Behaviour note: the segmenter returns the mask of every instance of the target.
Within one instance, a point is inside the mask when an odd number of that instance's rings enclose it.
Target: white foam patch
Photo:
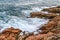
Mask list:
[[[48,20],[36,18],[29,18],[24,20],[17,17],[10,16],[12,17],[11,18],[7,23],[0,22],[1,23],[0,26],[4,28],[1,28],[0,32],[1,32],[7,28],[13,27],[16,28],[21,29],[23,31],[33,32],[40,28],[42,25],[47,24]]]

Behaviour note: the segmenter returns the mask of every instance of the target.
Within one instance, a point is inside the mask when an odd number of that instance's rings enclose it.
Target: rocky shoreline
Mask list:
[[[30,18],[36,18],[34,17],[40,18],[49,19],[49,22],[47,24],[40,28],[39,28],[38,32],[40,30],[42,31],[35,35],[33,34],[35,33],[30,33],[22,32],[22,30],[13,28],[12,27],[10,28],[5,29],[4,31],[0,33],[0,40],[60,40],[60,6],[56,6],[58,7],[46,8],[44,9],[40,12],[33,12],[29,15],[31,15]],[[47,12],[47,14],[45,13],[43,12]]]

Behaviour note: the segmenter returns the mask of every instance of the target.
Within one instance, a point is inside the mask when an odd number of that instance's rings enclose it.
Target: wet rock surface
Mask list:
[[[42,17],[47,18],[53,18],[57,16],[60,16],[54,13],[50,13],[46,14],[41,12],[34,12],[30,14],[32,15],[29,17],[36,18],[34,17],[40,18],[44,18]]]
[[[56,7],[48,8],[41,10],[44,11],[55,13],[60,13],[60,6],[58,6]]]
[[[34,32],[32,33],[27,33],[29,32],[25,33],[27,32],[22,32],[22,30],[13,28],[12,27],[10,28],[5,29],[4,31],[0,33],[0,40],[60,40],[60,14],[58,15],[56,14],[60,13],[60,6],[56,7],[55,7],[43,9],[43,11],[48,11],[48,14],[46,14],[42,12],[35,12],[31,13],[31,18],[35,18],[35,17],[39,18],[43,18],[47,19],[45,18],[49,19],[49,22],[41,27],[41,28],[38,29],[39,34],[38,32],[38,34],[34,34]],[[39,31],[40,29],[41,31],[40,33]]]

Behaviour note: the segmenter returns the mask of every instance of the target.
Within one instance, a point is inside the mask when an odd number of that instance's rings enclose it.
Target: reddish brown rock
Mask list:
[[[51,21],[49,22],[48,23],[48,24],[40,28],[42,31],[41,33],[46,33],[52,29],[56,27],[54,26],[56,26],[58,22],[56,21]]]
[[[0,35],[0,40],[7,40],[5,36],[1,34]]]
[[[38,17],[43,13],[41,12],[34,12],[30,13],[30,14],[32,18],[37,17]]]
[[[17,29],[10,27],[12,28],[9,28],[3,31],[2,33],[13,33],[18,34],[23,31],[20,31],[22,30]]]
[[[55,21],[60,21],[60,16],[57,16],[52,19],[50,20]]]
[[[47,30],[54,28],[54,26],[56,26],[58,22],[56,21],[51,21],[45,26]]]
[[[45,30],[49,30],[55,28],[56,26],[59,27],[60,25],[60,16],[57,16],[55,17],[49,21],[47,25],[45,25],[40,29]]]
[[[16,40],[16,38],[11,36],[7,37],[7,40]]]
[[[30,36],[25,40],[36,40],[34,35]]]
[[[47,40],[48,38],[48,36],[54,35],[52,34],[54,33],[50,32],[46,34],[40,34],[33,36],[35,35],[30,36],[27,38],[25,39],[28,40]]]
[[[56,13],[60,13],[60,6],[56,7],[48,8],[46,8],[41,11],[46,11]]]
[[[36,17],[40,18],[44,17],[45,18],[53,18],[57,16],[60,16],[54,13],[50,13],[46,14],[41,12],[32,12],[31,15],[32,18]]]
[[[16,40],[17,38],[17,37],[21,31],[22,30],[17,29],[10,27],[12,28],[8,28],[1,33],[0,35],[0,39],[3,40]]]

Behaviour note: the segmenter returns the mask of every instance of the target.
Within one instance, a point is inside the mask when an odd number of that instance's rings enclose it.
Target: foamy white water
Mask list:
[[[21,29],[23,31],[34,32],[35,31],[45,24],[47,24],[48,20],[44,19],[34,18],[30,18],[23,20],[17,17],[15,17],[11,16],[11,18],[7,23],[3,23],[5,22],[1,20],[0,25],[2,27],[0,31],[1,32],[7,28],[11,28],[10,27]]]

